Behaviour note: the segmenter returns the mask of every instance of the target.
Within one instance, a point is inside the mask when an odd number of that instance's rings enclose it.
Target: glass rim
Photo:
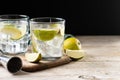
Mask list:
[[[30,22],[35,23],[60,23],[63,22],[61,23],[65,22],[65,19],[58,17],[35,17],[37,18],[32,18],[31,17]],[[53,19],[57,21],[55,21],[51,20]],[[49,21],[44,21],[44,20],[48,20]]]
[[[29,16],[28,15],[18,14],[2,14],[4,15],[0,15],[0,20],[16,20],[25,19],[29,19]]]

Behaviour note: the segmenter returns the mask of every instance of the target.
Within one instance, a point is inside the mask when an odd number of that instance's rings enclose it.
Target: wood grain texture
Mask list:
[[[120,80],[120,36],[75,36],[81,41],[82,47],[82,49],[85,50],[85,57],[79,60],[80,61],[71,62],[68,64],[52,68],[36,72],[27,72],[21,71],[15,75],[13,75],[9,73],[1,66],[0,69],[0,80],[28,80],[26,79],[31,80]]]

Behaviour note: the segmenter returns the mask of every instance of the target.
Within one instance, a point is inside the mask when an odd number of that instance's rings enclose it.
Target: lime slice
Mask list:
[[[1,30],[0,32],[10,35],[12,40],[17,40],[21,38],[23,36],[21,31],[14,26],[15,25],[5,25]]]
[[[15,25],[11,24],[8,24],[4,25],[4,27],[15,27]]]
[[[35,41],[34,38],[33,38],[34,36],[32,36],[31,42],[32,42],[32,52],[36,53],[39,52],[37,51],[37,46]],[[33,35],[33,34],[32,34]]]
[[[55,28],[59,27],[59,24],[52,23],[51,25],[50,23],[50,27]]]
[[[0,32],[10,35],[12,40],[17,40],[21,38],[22,38],[26,31],[26,26],[23,26],[19,28],[19,29],[14,26],[16,25],[11,24],[7,24],[6,26],[5,24],[3,28],[1,28]]]
[[[64,36],[64,25],[55,23],[51,23],[53,24],[50,24],[50,27],[54,29],[57,29],[59,35],[60,34],[62,36]]]
[[[30,62],[39,62],[42,58],[41,54],[39,53],[26,53],[25,56],[26,60]]]
[[[76,60],[81,58],[85,56],[85,51],[83,50],[69,50],[67,49],[65,54],[73,59],[77,59]]]
[[[55,29],[56,29],[59,34],[60,30],[60,24],[52,23],[50,24],[50,28]]]
[[[38,30],[33,30],[34,35],[35,35],[38,40],[47,41],[53,39],[56,35],[58,31],[54,29],[36,29]]]

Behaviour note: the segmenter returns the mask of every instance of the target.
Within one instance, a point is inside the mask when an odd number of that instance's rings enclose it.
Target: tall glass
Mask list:
[[[62,47],[64,39],[65,27],[65,20],[61,18],[49,17],[39,17],[37,18],[32,18],[30,21],[30,29],[31,33],[32,47],[33,52],[38,52],[42,54],[42,58],[46,60],[55,60],[59,58],[63,55],[63,47]]]
[[[0,49],[6,54],[17,54],[26,52],[28,49],[28,44],[30,40],[30,36],[29,21],[29,17],[26,15],[11,14],[8,14],[4,15],[0,15]]]

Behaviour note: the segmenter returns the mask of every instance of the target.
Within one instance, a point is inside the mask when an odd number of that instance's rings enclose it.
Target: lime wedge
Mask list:
[[[67,49],[65,54],[73,59],[77,59],[76,60],[81,58],[85,56],[85,51],[83,50],[69,50]]]
[[[54,29],[36,29],[38,30],[33,30],[34,35],[35,35],[38,40],[47,41],[53,39],[56,35],[58,31]]]
[[[23,36],[21,31],[14,26],[15,25],[5,25],[1,30],[0,32],[10,35],[12,40],[17,40],[21,38]]]
[[[41,54],[39,53],[26,53],[25,56],[26,60],[30,62],[39,62],[42,58]]]

